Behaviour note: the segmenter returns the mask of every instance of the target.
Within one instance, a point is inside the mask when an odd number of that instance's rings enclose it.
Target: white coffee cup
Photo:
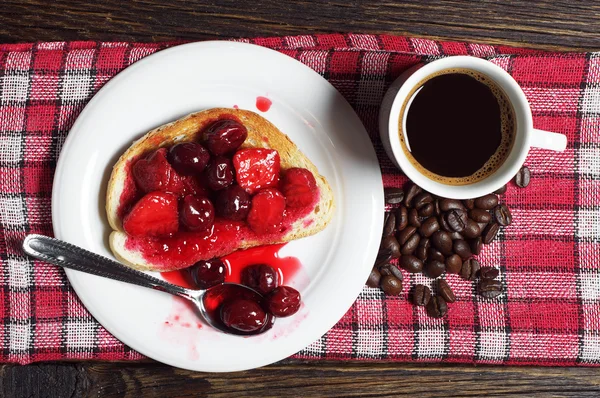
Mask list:
[[[425,65],[418,65],[409,69],[399,76],[386,93],[379,114],[379,125],[381,140],[388,156],[415,184],[432,193],[442,197],[457,199],[475,198],[495,191],[510,181],[517,173],[522,166],[531,146],[557,151],[564,151],[567,141],[565,135],[534,129],[531,110],[525,95],[519,85],[508,73],[498,66],[488,61],[479,58],[467,56],[454,56],[433,61]],[[516,122],[515,140],[510,153],[502,165],[493,173],[478,182],[466,185],[447,185],[431,179],[419,171],[409,160],[400,143],[398,125],[401,117],[403,125],[404,141],[410,144],[406,135],[406,118],[410,104],[406,106],[402,115],[400,114],[407,97],[417,85],[431,75],[441,71],[454,68],[469,69],[485,75],[494,81],[506,94],[514,109]],[[436,112],[432,109],[432,118]]]

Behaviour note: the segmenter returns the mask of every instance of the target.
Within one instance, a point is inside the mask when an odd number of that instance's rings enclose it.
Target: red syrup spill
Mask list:
[[[167,272],[161,272],[161,276],[168,282],[172,284],[180,286],[185,288],[194,289],[194,288],[188,280],[185,274],[188,271],[184,269],[185,270],[179,270]]]
[[[240,283],[240,278],[241,272],[246,266],[254,264],[266,264],[278,270],[280,278],[280,284],[285,284],[295,276],[301,268],[303,266],[297,257],[280,257],[279,252],[287,243],[282,244],[270,245],[256,247],[244,250],[240,250],[223,257],[222,260],[227,267],[227,272],[225,281],[231,283]],[[162,272],[161,275],[165,280],[176,285],[188,288],[194,289],[187,275],[188,269],[166,272]]]
[[[261,246],[245,250],[240,250],[223,257],[222,259],[227,268],[227,274],[224,282],[235,283],[240,283],[241,271],[247,266],[253,264],[267,264],[278,270],[281,285],[291,280],[303,266],[297,257],[280,257],[279,252],[287,243]],[[258,295],[245,289],[240,289],[230,285],[222,285],[211,290],[204,299],[205,307],[212,319],[220,320],[220,308],[227,301],[240,298],[245,298],[260,302],[262,301]],[[162,272],[161,276],[169,282],[183,287],[195,289],[187,275],[188,269],[168,272]],[[275,321],[271,315],[262,330],[270,329]]]
[[[264,112],[268,112],[272,104],[271,100],[267,98],[262,96],[258,96],[256,99],[256,107],[259,111]]]

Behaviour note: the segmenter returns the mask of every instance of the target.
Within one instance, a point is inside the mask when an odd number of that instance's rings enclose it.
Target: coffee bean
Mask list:
[[[421,238],[419,244],[419,245],[416,251],[416,257],[423,261],[427,259],[428,254],[428,250],[430,246],[430,239],[428,238]]]
[[[500,195],[504,194],[507,190],[507,186],[506,184],[492,193],[499,195]]]
[[[398,241],[400,245],[404,245],[409,238],[417,231],[417,228],[413,226],[409,226],[404,229],[398,233],[397,238],[398,236]]]
[[[438,294],[448,303],[454,303],[456,300],[455,295],[450,287],[447,282],[443,279],[439,279],[438,281],[437,290]]]
[[[462,232],[466,225],[468,219],[468,215],[466,211],[458,209],[453,209],[446,213],[446,220],[448,224],[452,230],[458,232]]]
[[[478,223],[487,223],[491,220],[491,216],[489,212],[485,210],[477,208],[470,210],[468,213],[470,219]]]
[[[488,224],[484,231],[482,235],[483,243],[488,244],[490,244],[496,236],[499,230],[499,225],[496,223],[490,223],[492,224]]]
[[[463,262],[463,264],[461,268],[460,275],[463,279],[470,280],[476,280],[477,276],[480,266],[479,262],[475,259],[471,258]]]
[[[462,201],[462,202],[467,209],[473,209],[474,207],[474,199],[466,199]]]
[[[494,298],[498,296],[502,293],[502,285],[500,281],[487,279],[481,279],[478,285],[478,293],[485,298],[490,298],[488,299]]]
[[[428,260],[436,260],[441,262],[445,262],[445,257],[440,251],[433,247],[430,247],[428,250]]]
[[[420,193],[422,191],[421,188],[414,184],[411,184],[407,191],[405,195],[404,204],[407,208],[413,207],[412,206],[412,202],[414,197]]]
[[[452,255],[446,258],[446,271],[449,273],[456,274],[460,273],[462,267],[463,261],[460,256],[456,254],[452,254]]]
[[[435,199],[434,202],[434,214],[435,216],[439,216],[441,213],[442,212],[440,208],[440,199]]]
[[[409,210],[408,215],[408,221],[409,225],[418,228],[421,226],[421,220],[416,209],[415,210],[414,208]]]
[[[391,260],[392,258],[392,251],[389,249],[380,249],[376,258],[375,265],[375,266],[379,266]]]
[[[465,260],[471,257],[472,255],[469,245],[465,240],[456,240],[454,241],[453,242],[453,249],[454,253],[458,254],[463,260]]]
[[[424,221],[419,229],[419,232],[422,236],[427,237],[429,237],[434,233],[440,229],[440,226],[436,217],[430,217]]]
[[[401,231],[407,227],[408,223],[408,212],[407,208],[403,205],[402,205],[397,209],[396,213],[396,217],[397,231]]]
[[[478,225],[480,229],[480,231],[482,231],[483,232],[487,226],[489,224],[487,223],[478,223]]]
[[[424,217],[429,217],[433,215],[434,213],[434,205],[433,203],[429,203],[419,208],[418,212],[419,216]]]
[[[442,297],[438,296],[432,296],[427,306],[427,312],[431,317],[436,318],[440,318],[447,314],[448,309],[445,301]]]
[[[412,202],[413,202],[413,206],[414,208],[419,209],[425,205],[429,203],[432,203],[434,199],[432,195],[430,193],[426,192],[422,192],[417,195],[414,198]]]
[[[384,276],[392,275],[402,281],[403,279],[403,275],[400,269],[399,269],[394,265],[390,263],[386,263],[379,267],[378,269],[381,275]]]
[[[411,236],[401,248],[401,254],[404,255],[413,254],[417,248],[419,244],[421,238],[419,234],[416,233]]]
[[[411,273],[418,273],[422,272],[423,268],[423,262],[416,257],[412,255],[406,255],[400,257],[399,263],[402,268]]]
[[[477,238],[469,240],[469,246],[473,255],[479,255],[481,251],[482,245],[482,239],[481,237],[477,237]]]
[[[438,221],[442,230],[449,232],[453,232],[453,231],[450,227],[445,216],[447,215],[444,213],[443,213],[439,216],[438,217]]]
[[[441,261],[430,259],[425,265],[425,274],[431,278],[436,278],[443,274],[445,270],[445,263]]]
[[[476,199],[474,203],[475,207],[480,209],[489,210],[493,209],[498,203],[498,198],[496,195],[492,194],[488,194],[488,195],[483,196]]]
[[[393,236],[388,236],[381,241],[380,249],[388,249],[391,251],[393,259],[394,258],[398,258],[400,255],[400,247],[401,247],[397,239]]]
[[[379,281],[380,283],[381,276],[380,272],[375,268],[373,268],[370,274],[366,283],[366,285],[370,287],[375,288],[379,287]]]
[[[384,225],[383,233],[383,237],[391,236],[394,232],[396,227],[396,217],[394,213],[386,213],[386,217]]]
[[[512,216],[510,211],[508,207],[504,203],[495,207],[493,211],[494,215],[494,217],[497,223],[502,226],[507,226],[511,224],[512,220]]]
[[[461,233],[463,234],[465,238],[474,238],[480,235],[481,234],[481,230],[478,224],[474,221],[470,219],[469,219],[463,232]]]
[[[420,284],[415,286],[413,293],[413,303],[418,306],[426,306],[429,302],[431,298],[431,292],[430,288],[424,285]]]
[[[450,236],[452,240],[463,239],[464,239],[463,235],[461,233],[457,232],[450,232]]]
[[[499,270],[495,268],[487,266],[480,268],[479,275],[482,279],[495,279],[499,274]]]
[[[384,293],[388,295],[392,295],[394,296],[399,295],[402,291],[402,281],[391,275],[382,277],[380,282],[380,286]]]
[[[444,212],[454,209],[464,210],[464,206],[461,202],[460,200],[450,199],[441,199],[440,202],[440,210]]]
[[[523,188],[527,187],[529,185],[531,174],[530,176],[530,171],[527,166],[523,166],[516,175],[515,178],[515,183],[518,187]]]
[[[431,237],[431,241],[432,245],[440,251],[443,255],[448,256],[452,254],[452,240],[450,235],[448,232],[439,230],[434,233]]]
[[[400,188],[385,188],[384,191],[384,196],[386,204],[393,205],[401,203],[404,199],[404,191]]]

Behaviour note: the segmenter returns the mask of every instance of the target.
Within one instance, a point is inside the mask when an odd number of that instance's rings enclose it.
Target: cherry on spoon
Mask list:
[[[226,333],[238,335],[255,335],[263,333],[272,326],[274,319],[270,314],[266,314],[263,327],[249,332],[226,326],[221,319],[221,306],[233,300],[251,300],[260,304],[264,299],[262,295],[256,291],[243,285],[230,283],[223,283],[204,290],[193,290],[177,286],[125,266],[117,262],[60,240],[41,235],[31,234],[26,237],[23,243],[23,249],[25,253],[33,257],[59,266],[123,282],[137,285],[169,293],[186,299],[192,302],[198,310],[201,317],[211,326]]]

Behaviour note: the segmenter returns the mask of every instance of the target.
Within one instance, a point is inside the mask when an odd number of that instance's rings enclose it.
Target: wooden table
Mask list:
[[[560,50],[600,50],[600,5],[589,1],[561,0],[522,1],[506,0],[441,0],[307,1],[225,0],[209,2],[194,0],[80,1],[4,0],[0,13],[0,43],[31,41],[80,40],[162,41],[178,39],[193,40],[232,37],[242,37],[333,32],[384,33],[450,40],[459,40]],[[51,397],[104,396],[157,397],[214,395],[225,396],[374,396],[416,394],[420,396],[543,395],[600,396],[600,370],[592,368],[554,368],[430,365],[422,364],[337,362],[305,362],[286,360],[277,364],[251,371],[228,374],[206,374],[183,371],[152,362],[140,363],[46,363],[24,366],[5,365],[0,367],[0,397],[47,396]]]

